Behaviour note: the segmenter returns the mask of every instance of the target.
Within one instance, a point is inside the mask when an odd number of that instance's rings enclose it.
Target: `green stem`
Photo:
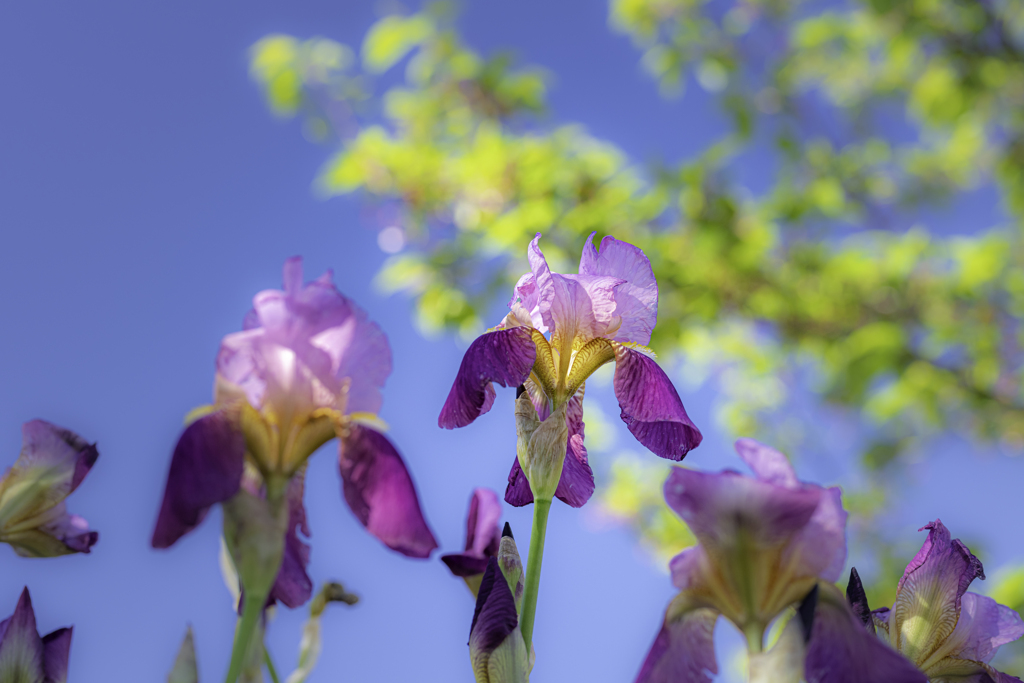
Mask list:
[[[269,652],[264,646],[263,652],[264,656],[264,662],[273,683],[280,683],[279,677]]]
[[[525,641],[527,652],[531,650],[533,630],[539,586],[548,517],[552,500],[536,500],[534,506],[533,524],[527,565],[522,613],[520,623],[521,631]]]
[[[242,615],[237,626],[229,669],[226,679],[226,683],[235,683],[240,675],[245,664],[247,655],[250,649],[252,638],[262,614],[267,595],[255,596],[247,594],[245,598]]]
[[[763,642],[764,630],[760,625],[751,623],[744,630],[747,642],[748,654],[755,654],[763,652]]]

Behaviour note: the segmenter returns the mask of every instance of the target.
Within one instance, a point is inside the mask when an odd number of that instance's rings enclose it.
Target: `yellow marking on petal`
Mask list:
[[[538,330],[532,329],[532,336],[536,349],[536,359],[533,367],[533,371],[546,395],[552,398],[556,398],[559,385],[559,377],[551,347],[547,339]]]
[[[377,415],[373,413],[360,411],[351,413],[347,416],[349,420],[357,424],[370,427],[380,432],[387,432],[389,429],[389,425]]]
[[[190,425],[201,418],[213,413],[220,409],[221,406],[210,404],[196,407],[187,413],[183,422],[186,427]]]
[[[603,338],[595,338],[583,345],[574,355],[566,385],[566,396],[573,396],[576,391],[594,371],[605,364],[615,359],[615,351],[611,342]]]

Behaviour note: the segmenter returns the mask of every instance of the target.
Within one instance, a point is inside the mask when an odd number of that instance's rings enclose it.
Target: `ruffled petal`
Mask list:
[[[305,538],[310,536],[303,500],[305,471],[294,476],[289,484],[288,492],[289,518],[281,566],[268,598],[268,605],[278,601],[290,608],[295,608],[307,602],[312,594],[313,584],[306,570],[310,560],[310,547],[299,535],[300,531]]]
[[[819,596],[805,662],[805,675],[807,683],[927,683],[928,678],[910,662],[866,630],[847,604],[840,592],[832,584],[820,583]]]
[[[394,550],[411,557],[426,558],[438,546],[423,516],[413,482],[399,453],[384,435],[367,427],[351,423],[345,438],[341,440],[339,452],[339,465],[342,478],[344,496],[351,510],[368,531]]]
[[[702,543],[711,547],[734,546],[741,529],[746,531],[747,537],[764,546],[773,546],[791,538],[808,524],[818,506],[822,496],[822,490],[817,487],[789,489],[752,479],[735,472],[708,473],[674,467],[664,486],[665,498],[670,507],[679,514]]]
[[[929,529],[929,534],[921,549],[909,564],[899,584],[890,619],[890,638],[897,649],[919,665],[927,660],[953,632],[960,615],[962,597],[973,580],[984,575],[981,563],[960,540],[954,540],[939,519],[921,529]]]
[[[623,281],[615,288],[614,295],[615,306],[613,315],[617,329],[609,338],[622,342],[631,342],[647,345],[657,320],[658,288],[650,262],[641,249],[608,235],[602,240],[599,251],[593,247],[593,233],[584,246],[579,269],[580,275],[609,276]]]
[[[162,503],[151,542],[154,548],[167,548],[199,524],[213,505],[231,498],[240,488],[244,465],[245,444],[243,435],[237,425],[237,419],[230,410],[222,410],[198,419],[186,428],[179,439],[173,454]]]
[[[655,361],[639,351],[620,345],[616,347],[616,366],[614,378],[614,389],[621,409],[620,416],[630,431],[639,442],[660,457],[677,461],[682,460],[688,452],[700,444],[703,436],[689,418],[675,389],[668,377]]]
[[[450,429],[466,426],[491,408],[494,398],[493,381],[505,387],[521,385],[529,375],[536,358],[536,350],[530,328],[515,327],[509,329],[492,331],[480,336],[472,343],[463,358],[459,371],[440,414],[438,422],[440,427]]]
[[[43,657],[44,683],[66,683],[72,635],[72,627],[59,629],[47,635],[42,638],[43,648]]]
[[[24,588],[13,614],[0,623],[0,681],[41,681],[44,675],[43,664],[44,647],[36,629],[36,622],[28,589]]]
[[[718,616],[714,610],[703,608],[685,608],[685,596],[678,596],[670,606],[665,621],[648,654],[635,681],[639,683],[711,683],[711,674],[717,674],[717,665],[714,649],[714,629]]]
[[[806,576],[816,576],[831,582],[838,581],[846,562],[847,553],[846,532],[847,513],[842,506],[842,492],[837,486],[822,490],[820,501],[807,525],[800,531],[787,551],[787,556],[799,569],[800,574]]]
[[[1024,636],[1024,621],[1018,613],[988,597],[971,592],[965,592],[961,599],[961,609],[959,618],[954,629],[941,648],[949,656],[986,663],[990,661],[999,647],[1016,640]]]

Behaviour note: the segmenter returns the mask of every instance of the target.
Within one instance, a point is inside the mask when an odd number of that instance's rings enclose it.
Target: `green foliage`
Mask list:
[[[466,45],[440,10],[383,19],[370,29],[362,49],[365,71],[375,75],[405,62],[404,81],[367,100],[368,77],[344,72],[351,89],[308,74],[313,41],[273,36],[254,47],[253,72],[275,110],[328,120],[325,112],[343,108],[357,120],[323,168],[317,183],[327,195],[358,191],[397,210],[407,247],[387,261],[378,279],[382,288],[415,296],[419,325],[426,330],[454,329],[469,338],[491,323],[487,312],[525,270],[525,246],[536,231],[544,233],[544,251],[556,268],[571,265],[588,233],[613,234],[646,250],[660,285],[659,320],[651,346],[664,356],[683,358],[689,377],[717,378],[723,399],[716,413],[729,430],[792,446],[801,431],[777,416],[792,398],[792,387],[802,380],[830,402],[856,412],[869,427],[863,462],[869,484],[847,496],[872,500],[905,451],[930,434],[949,429],[1018,447],[1024,442],[1021,317],[1024,313],[1024,55],[1015,38],[1024,28],[1024,3],[963,0],[852,0],[823,8],[785,0],[747,0],[713,4],[699,0],[611,0],[611,24],[636,40],[645,65],[667,93],[678,94],[690,79],[719,99],[731,128],[697,155],[671,166],[643,169],[617,148],[574,124],[539,125],[547,88],[543,71],[515,66],[505,54],[485,58]],[[605,502],[610,509],[633,520],[650,546],[671,553],[690,539],[667,519],[658,489],[665,471],[617,464]],[[1007,217],[998,225],[966,224],[954,235],[933,233],[920,209],[951,206],[958,198],[982,186],[996,188]],[[732,179],[747,152],[772,147],[771,184],[755,196]]]

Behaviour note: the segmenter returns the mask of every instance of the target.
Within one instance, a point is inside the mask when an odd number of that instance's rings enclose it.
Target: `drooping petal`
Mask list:
[[[306,603],[312,595],[313,584],[306,570],[310,560],[310,546],[302,540],[299,533],[308,538],[310,536],[303,499],[305,471],[295,475],[289,484],[288,492],[289,518],[281,566],[268,598],[268,604],[278,601],[290,608],[294,608]]]
[[[708,473],[674,467],[663,488],[667,504],[684,519],[701,542],[715,546],[734,545],[741,530],[758,545],[773,546],[791,538],[808,524],[818,506],[822,496],[822,489],[815,487],[788,489],[746,477],[735,472]]]
[[[667,376],[654,360],[637,350],[620,345],[616,349],[616,366],[614,378],[614,389],[621,409],[620,416],[630,431],[639,442],[660,457],[677,461],[682,460],[688,452],[700,444],[703,436],[688,417],[676,390]]]
[[[339,465],[343,483],[344,496],[350,508],[367,530],[391,548],[408,556],[426,558],[438,546],[422,514],[414,485],[399,453],[384,435],[370,428],[351,423],[345,438],[341,440],[339,452]]]
[[[213,505],[231,498],[239,490],[244,467],[245,442],[234,413],[228,408],[200,418],[187,427],[179,439],[173,454],[163,499],[152,539],[153,548],[167,548],[199,524]]]
[[[42,638],[43,650],[43,657],[44,683],[66,683],[73,628],[68,627],[59,629],[47,635]]]
[[[524,326],[484,333],[472,343],[464,356],[457,375],[438,420],[439,427],[450,429],[466,426],[489,410],[494,400],[492,381],[506,387],[520,386],[528,376],[536,358],[536,350],[530,329]]]
[[[927,683],[928,678],[909,661],[866,630],[847,604],[841,593],[833,585],[822,582],[819,586],[819,598],[805,661],[805,674],[807,683]]]
[[[949,656],[986,663],[990,661],[1000,646],[1014,641],[1024,636],[1024,621],[1016,611],[998,603],[991,598],[968,591],[962,595],[960,615],[954,630],[940,648]]]
[[[35,618],[28,589],[24,588],[13,614],[0,623],[0,681],[41,681],[44,675],[43,666],[43,658],[44,650],[43,643],[37,632]]]
[[[476,488],[473,493],[467,518],[467,526],[464,552],[443,555],[441,559],[456,577],[466,577],[482,574],[486,567],[488,558],[497,555],[501,534],[499,523],[501,515],[501,505],[496,493],[487,488]]]
[[[657,319],[658,289],[650,262],[640,248],[606,235],[601,243],[599,251],[594,248],[592,233],[584,246],[579,269],[581,275],[609,276],[624,281],[614,290],[615,307],[613,316],[617,319],[618,330],[609,338],[622,342],[632,342],[647,346]]]
[[[677,597],[669,607],[664,623],[644,662],[634,683],[711,683],[711,674],[717,674],[717,665],[714,649],[714,629],[718,616],[714,610],[687,605],[685,594]]]
[[[958,539],[954,540],[939,519],[921,529],[929,529],[929,534],[921,549],[908,565],[898,587],[890,619],[890,639],[897,649],[919,665],[929,658],[954,630],[960,615],[962,597],[973,579],[985,576],[981,563]]]

